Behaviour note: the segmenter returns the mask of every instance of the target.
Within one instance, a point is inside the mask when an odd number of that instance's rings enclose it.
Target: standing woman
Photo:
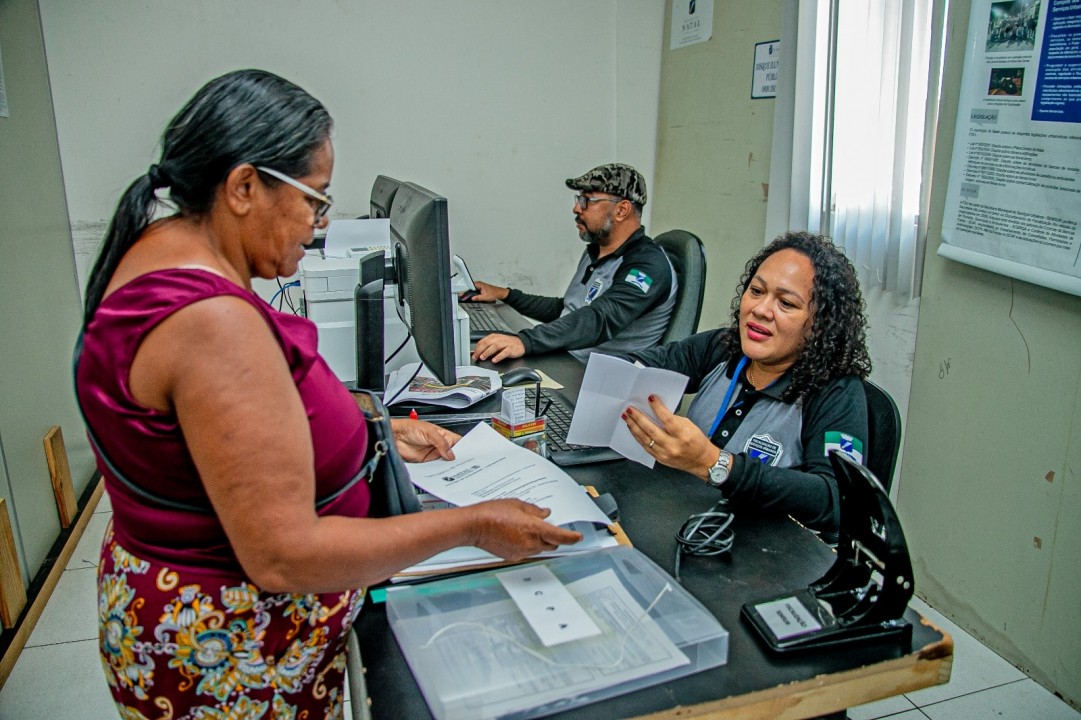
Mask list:
[[[645,365],[671,369],[690,376],[687,392],[697,392],[685,418],[675,415],[655,398],[650,403],[661,424],[630,407],[623,416],[635,439],[661,463],[687,471],[710,484],[735,506],[788,514],[833,540],[838,529],[839,494],[827,452],[837,448],[862,463],[867,436],[866,399],[861,381],[869,375],[872,365],[866,348],[864,303],[853,266],[828,238],[795,230],[777,238],[748,261],[737,292],[729,326],[633,355]]]
[[[477,506],[368,520],[369,490],[360,473],[370,454],[368,429],[355,401],[318,354],[316,328],[305,319],[277,312],[251,291],[251,279],[293,275],[315,228],[326,226],[332,166],[331,118],[321,104],[297,86],[267,72],[246,69],[219,77],[200,89],[166,128],[160,160],[128,188],[121,199],[88,284],[83,338],[76,369],[77,393],[114,509],[99,564],[100,653],[106,676],[122,716],[156,718],[232,717],[337,718],[342,716],[345,638],[361,606],[364,587],[451,546],[475,545],[514,560],[578,540],[580,535],[543,522],[548,511],[518,501],[494,501]],[[429,424],[403,420],[393,425],[397,445],[406,461],[450,458],[454,435]],[[176,213],[156,220],[157,190],[166,188]]]

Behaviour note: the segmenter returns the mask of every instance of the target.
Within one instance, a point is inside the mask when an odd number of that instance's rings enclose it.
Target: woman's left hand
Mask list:
[[[622,416],[635,440],[639,442],[646,451],[664,465],[683,470],[701,479],[706,479],[710,468],[717,461],[720,451],[698,427],[688,419],[674,414],[656,396],[650,395],[649,400],[651,408],[659,420],[659,424],[652,421],[647,415],[633,407],[628,407]]]
[[[391,419],[391,425],[399,452],[406,462],[425,462],[439,458],[453,461],[454,455],[451,448],[460,439],[460,435],[428,422],[408,419]]]

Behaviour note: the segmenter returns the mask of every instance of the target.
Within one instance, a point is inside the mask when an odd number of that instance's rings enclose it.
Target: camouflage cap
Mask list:
[[[566,183],[567,187],[574,190],[601,192],[625,198],[633,203],[645,206],[647,198],[645,178],[631,166],[619,163],[610,163],[595,168],[576,178],[567,178]]]

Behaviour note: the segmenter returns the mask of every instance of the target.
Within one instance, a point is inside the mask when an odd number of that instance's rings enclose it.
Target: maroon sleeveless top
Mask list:
[[[76,369],[77,389],[85,419],[110,462],[131,481],[158,496],[194,506],[209,507],[209,502],[175,415],[148,408],[133,399],[128,382],[132,360],[143,339],[158,323],[189,304],[215,296],[230,295],[244,299],[262,314],[281,348],[306,411],[313,444],[317,498],[328,497],[354,477],[363,464],[368,442],[366,423],[353,398],[317,351],[317,328],[307,319],[277,311],[256,295],[211,272],[191,267],[150,272],[114,291],[100,305],[84,334],[81,358]],[[134,555],[175,565],[200,568],[213,574],[236,575],[241,569],[215,514],[172,509],[144,498],[117,481],[99,455],[98,462],[112,503],[115,540]],[[319,510],[319,515],[367,516],[370,498],[367,482],[359,482]],[[257,511],[259,497],[251,497],[252,511]],[[272,424],[276,418],[266,417],[255,420]]]

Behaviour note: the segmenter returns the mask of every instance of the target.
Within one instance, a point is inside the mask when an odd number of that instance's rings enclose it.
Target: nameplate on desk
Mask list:
[[[754,607],[778,640],[782,640],[820,630],[822,625],[797,597],[787,597],[759,604]]]

